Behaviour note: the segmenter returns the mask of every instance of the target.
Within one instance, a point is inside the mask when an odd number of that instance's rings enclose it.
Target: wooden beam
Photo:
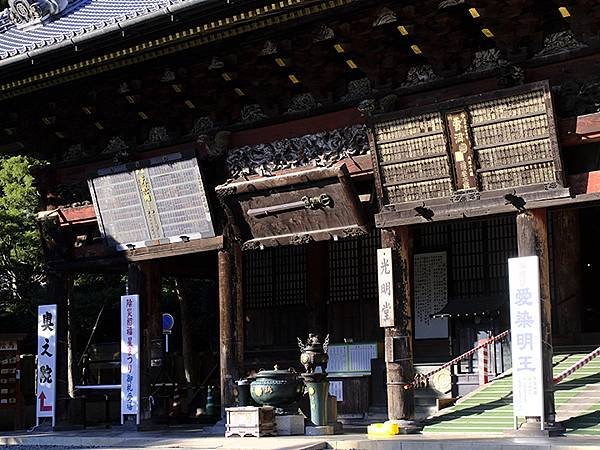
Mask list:
[[[66,226],[93,223],[97,221],[94,206],[92,205],[88,205],[86,206],[65,208],[61,207],[57,210],[59,225],[62,227]]]
[[[567,176],[568,185],[571,187],[571,190],[574,195],[596,193],[600,192],[600,171],[592,171],[590,172]]]
[[[149,260],[217,250],[223,247],[223,237],[219,235],[211,238],[199,239],[192,240],[188,242],[180,242],[119,252],[113,249],[108,248],[103,242],[74,249],[74,259],[85,261],[86,260],[98,262],[101,260],[106,260],[110,263],[120,263],[146,261]]]
[[[125,252],[125,258],[129,261],[144,261],[152,259],[163,258],[188,254],[218,250],[223,246],[223,236],[216,236],[211,238],[199,239],[192,240],[188,242],[180,242],[150,247],[146,247]]]
[[[571,118],[562,119],[559,124],[560,143],[563,148],[576,146],[600,142],[600,112]]]
[[[255,145],[287,138],[297,137],[318,132],[326,131],[330,131],[335,129],[364,123],[365,119],[356,108],[350,108],[335,112],[286,122],[280,124],[232,133],[230,140],[230,145],[232,148],[246,145]]]

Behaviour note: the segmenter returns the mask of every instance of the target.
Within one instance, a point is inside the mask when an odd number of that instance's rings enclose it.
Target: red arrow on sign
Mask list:
[[[40,412],[51,412],[52,410],[52,405],[45,405],[45,403],[46,397],[44,392],[42,391],[39,396],[40,404],[39,402],[40,408]]]

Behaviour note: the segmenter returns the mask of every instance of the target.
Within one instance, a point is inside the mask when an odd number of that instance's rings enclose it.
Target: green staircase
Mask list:
[[[512,376],[507,374],[466,396],[454,406],[443,410],[427,422],[424,428],[423,433],[500,433],[513,427],[512,390]],[[600,435],[600,358],[596,358],[557,385],[555,392],[555,401],[558,420],[563,422],[568,434],[583,435]],[[553,361],[555,376],[573,364],[586,354],[579,353],[556,354]]]

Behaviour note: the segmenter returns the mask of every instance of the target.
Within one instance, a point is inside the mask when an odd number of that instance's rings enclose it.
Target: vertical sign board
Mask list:
[[[139,412],[140,397],[140,345],[139,295],[126,295],[121,297],[121,420],[123,424],[125,415],[136,415],[136,420],[139,425],[140,411]]]
[[[38,426],[41,418],[51,417],[52,421],[52,426],[55,427],[56,367],[56,351],[57,305],[43,305],[38,307],[38,346],[37,398],[36,418]]]
[[[446,252],[414,254],[414,289],[415,339],[429,339],[448,338],[448,318],[432,318],[431,316],[444,308],[448,301],[447,264],[447,256]]]
[[[377,249],[378,284],[379,300],[379,313],[380,327],[393,327],[395,323],[394,312],[393,276],[392,257],[392,248]]]
[[[513,385],[513,403],[516,430],[518,417],[537,416],[541,418],[541,425],[543,430],[544,418],[543,364],[542,355],[541,316],[541,306],[539,276],[539,261],[537,256],[509,258],[509,280],[512,347]]]
[[[457,190],[461,190],[477,188],[477,180],[474,169],[475,165],[474,157],[471,140],[469,134],[469,118],[467,110],[457,112],[446,115],[449,130],[450,146],[454,162],[455,180]]]

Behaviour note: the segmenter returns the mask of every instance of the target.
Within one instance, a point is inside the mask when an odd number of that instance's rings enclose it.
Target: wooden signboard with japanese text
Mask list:
[[[23,425],[23,398],[21,390],[21,370],[20,349],[19,340],[23,339],[24,335],[16,335],[2,334],[0,337],[0,410],[11,410],[14,415],[14,423],[15,429],[20,429]]]
[[[214,237],[215,234],[205,189],[197,159],[193,153],[185,154],[179,152],[150,159],[99,170],[97,176],[88,181],[101,233],[108,244],[122,250]]]
[[[569,197],[569,190],[565,188],[549,87],[547,83],[537,83],[375,117],[370,126],[370,139],[382,212],[376,218],[377,227],[385,227],[505,212],[522,209],[527,202]]]

